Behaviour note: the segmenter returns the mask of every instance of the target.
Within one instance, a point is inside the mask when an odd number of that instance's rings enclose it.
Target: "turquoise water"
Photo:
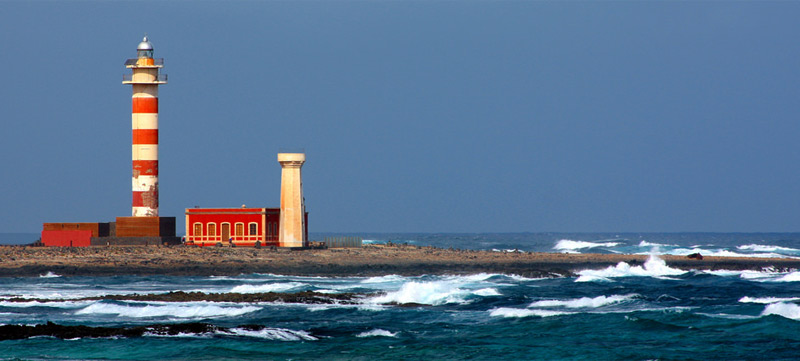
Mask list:
[[[656,255],[643,266],[619,265],[605,269],[580,272],[576,278],[534,279],[498,274],[443,276],[348,278],[305,277],[258,274],[213,277],[131,276],[107,277],[62,277],[51,274],[40,277],[0,279],[0,298],[33,297],[49,299],[45,302],[16,303],[0,300],[0,324],[29,325],[51,322],[60,324],[115,327],[200,322],[223,327],[224,331],[166,336],[153,334],[130,338],[80,338],[65,340],[47,337],[0,341],[0,359],[117,359],[121,360],[312,359],[370,360],[449,359],[505,360],[540,359],[635,359],[797,359],[800,338],[800,272],[786,270],[687,272],[667,267]],[[553,252],[619,252],[623,250],[675,254],[698,249],[707,254],[715,252],[734,252],[756,257],[774,253],[789,258],[797,251],[797,234],[767,235],[679,234],[644,237],[595,235],[566,237],[562,234],[547,238],[539,234],[526,245],[523,234],[504,240],[501,235],[426,235],[405,241],[457,247],[464,237],[492,244],[485,249],[546,248]],[[153,293],[179,290],[210,292],[296,292],[309,290],[326,293],[356,292],[369,294],[356,304],[312,305],[272,303],[152,302],[112,301],[65,301],[76,298],[112,294]],[[370,242],[398,242],[396,235],[372,236]],[[267,327],[257,332],[239,326],[252,324]]]

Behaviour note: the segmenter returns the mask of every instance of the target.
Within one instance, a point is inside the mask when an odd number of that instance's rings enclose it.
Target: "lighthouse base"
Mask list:
[[[176,237],[176,217],[117,217],[114,227],[115,231],[111,232],[111,236],[120,237]]]

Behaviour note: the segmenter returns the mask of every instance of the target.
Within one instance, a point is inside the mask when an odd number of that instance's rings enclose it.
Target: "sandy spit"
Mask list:
[[[512,274],[530,277],[548,277],[569,276],[580,270],[605,268],[623,262],[633,265],[642,265],[647,259],[648,255],[502,252],[459,250],[400,245],[392,246],[370,245],[361,248],[293,251],[247,248],[202,248],[178,246],[168,247],[121,246],[76,248],[0,246],[0,277],[23,277],[44,275],[50,272],[63,276],[152,275],[231,275],[259,273],[306,276],[377,276],[393,274],[409,276],[428,274],[458,274],[493,273]],[[669,266],[686,270],[760,270],[769,267],[780,270],[800,269],[800,259],[761,258],[705,257],[702,261],[679,256],[661,256]]]

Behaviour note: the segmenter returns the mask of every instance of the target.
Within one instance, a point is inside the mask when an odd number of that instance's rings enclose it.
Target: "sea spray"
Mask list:
[[[574,281],[579,282],[602,281],[607,281],[613,278],[624,277],[656,277],[675,276],[684,274],[686,271],[669,267],[667,266],[665,261],[652,253],[643,266],[632,266],[625,262],[621,262],[616,265],[600,270],[583,270],[578,272],[579,277]]]

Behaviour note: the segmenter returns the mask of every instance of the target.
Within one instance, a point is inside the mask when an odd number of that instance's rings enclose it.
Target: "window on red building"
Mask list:
[[[249,235],[257,235],[257,224],[255,223],[250,223],[249,226]]]

